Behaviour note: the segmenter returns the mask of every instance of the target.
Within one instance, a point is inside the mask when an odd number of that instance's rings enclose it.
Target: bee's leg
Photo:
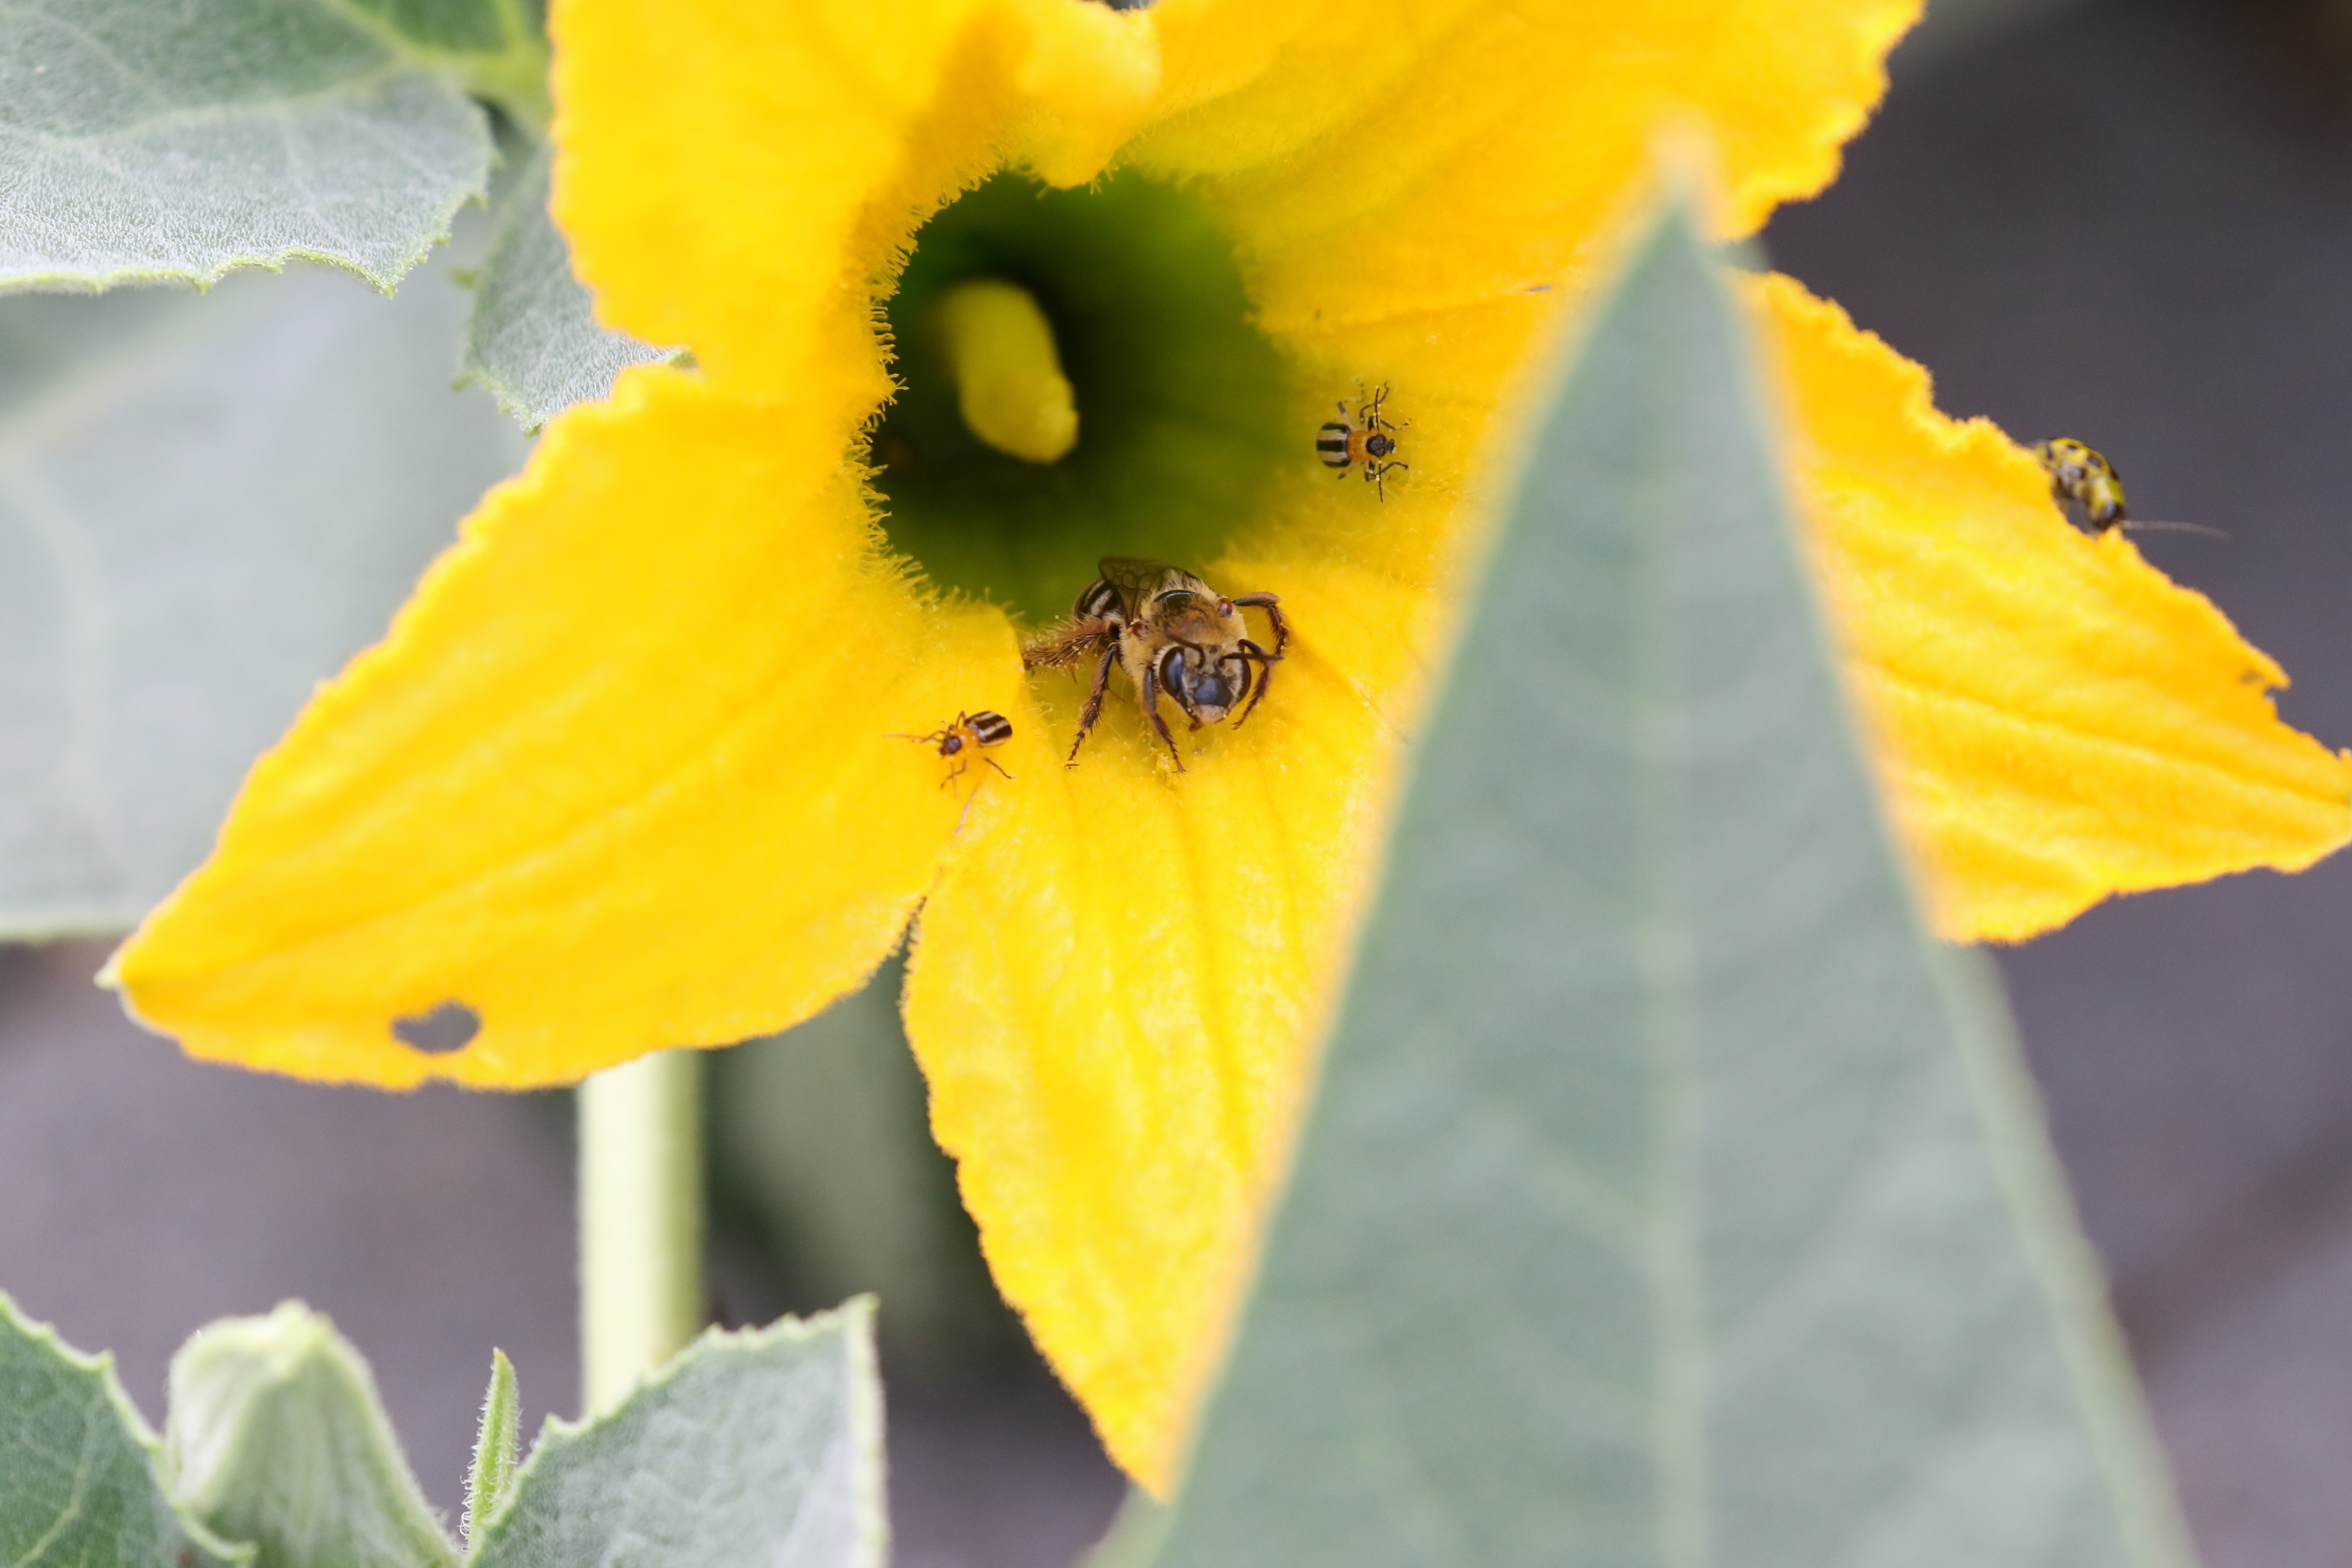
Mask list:
[[[1171,733],[1159,709],[1156,670],[1147,664],[1140,689],[1140,699],[1143,709],[1169,750],[1179,773],[1184,772],[1184,767]]]
[[[1276,634],[1275,648],[1270,656],[1265,656],[1269,662],[1279,659],[1286,644],[1288,635],[1286,619],[1278,608],[1278,596],[1271,593],[1253,593],[1235,597],[1232,602],[1237,606],[1250,606],[1261,608],[1266,612]]]
[[[1112,668],[1117,659],[1118,643],[1115,637],[1103,654],[1088,700],[1082,712],[1076,736],[1065,765],[1074,767],[1080,746],[1098,719]]]
[[[1233,721],[1235,729],[1244,723],[1262,699],[1271,677],[1270,664],[1274,661],[1254,642],[1244,640],[1238,646],[1245,652],[1234,656],[1242,661],[1244,676],[1250,691],[1249,699]],[[1259,664],[1259,670],[1254,681],[1248,676],[1250,663],[1254,659]]]

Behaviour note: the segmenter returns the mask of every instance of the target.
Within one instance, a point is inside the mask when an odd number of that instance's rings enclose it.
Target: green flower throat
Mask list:
[[[1282,357],[1251,322],[1251,302],[1229,240],[1206,210],[1178,188],[1122,174],[1090,190],[1055,191],[1022,176],[998,175],[950,205],[923,227],[886,311],[901,391],[877,426],[872,447],[889,542],[940,585],[996,602],[1035,622],[1063,614],[1104,555],[1143,556],[1198,568],[1221,552],[1281,463],[1298,461],[1301,448],[1284,427],[1287,382]],[[1076,419],[1076,441],[1051,461],[1014,456],[976,435],[959,395],[973,382],[972,367],[954,362],[974,343],[1021,342],[1017,322],[991,334],[961,331],[946,312],[966,308],[979,281],[1013,285],[1042,311]]]

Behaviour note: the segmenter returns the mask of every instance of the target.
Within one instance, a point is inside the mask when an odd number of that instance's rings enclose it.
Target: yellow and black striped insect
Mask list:
[[[960,710],[953,721],[940,730],[924,735],[893,733],[892,737],[933,746],[940,757],[952,760],[953,765],[940,784],[943,789],[962,774],[975,758],[986,763],[1007,779],[1013,777],[983,749],[1000,745],[1013,738],[1013,724],[1001,714],[988,710],[968,713]]]
[[[1107,557],[1099,563],[1099,577],[1078,596],[1070,617],[1031,640],[1024,648],[1024,668],[1076,668],[1090,657],[1097,659],[1093,683],[1068,758],[1070,764],[1099,715],[1112,669],[1123,668],[1135,686],[1139,704],[1182,773],[1183,763],[1158,705],[1161,694],[1173,699],[1195,730],[1234,717],[1237,726],[1265,695],[1273,663],[1279,662],[1289,634],[1276,595],[1257,592],[1227,598],[1192,574],[1156,561]],[[1271,652],[1251,638],[1243,607],[1263,609],[1275,635]]]
[[[1385,499],[1385,477],[1389,472],[1409,468],[1410,465],[1393,458],[1398,445],[1393,433],[1409,424],[1386,419],[1382,407],[1391,389],[1385,383],[1367,397],[1360,396],[1358,413],[1351,416],[1346,400],[1338,400],[1340,419],[1321,426],[1316,447],[1323,464],[1339,471],[1335,477],[1344,478],[1349,468],[1360,463],[1365,479],[1374,485],[1381,500]]]
[[[2189,532],[2226,539],[2230,536],[2221,531],[2192,523],[2148,521],[2130,519],[2120,472],[2104,455],[2077,439],[2060,437],[2039,442],[2031,449],[2051,478],[2053,497],[2063,504],[2077,506],[2093,532],[2103,533],[2115,529]]]

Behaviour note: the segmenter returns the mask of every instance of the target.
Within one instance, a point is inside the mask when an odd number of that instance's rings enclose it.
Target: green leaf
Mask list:
[[[494,1511],[509,1489],[518,1458],[520,1410],[518,1384],[512,1364],[502,1350],[493,1350],[493,1373],[485,1397],[478,1440],[467,1477],[463,1536],[470,1543],[482,1522]]]
[[[199,1330],[175,1356],[171,1369],[166,1453],[178,1502],[221,1535],[256,1544],[255,1568],[455,1568],[457,1555],[442,1533],[404,1458],[362,1358],[320,1314],[289,1301],[266,1317],[222,1320]]]
[[[513,0],[221,0],[199,6],[158,0],[21,0],[0,32],[0,189],[9,193],[7,223],[0,226],[0,288],[86,289],[169,279],[209,286],[233,268],[312,259],[348,268],[385,291],[443,238],[459,205],[483,195],[492,151],[488,122],[468,90],[491,98],[525,121],[544,121],[544,45]]]
[[[460,369],[461,384],[479,384],[496,395],[502,408],[534,431],[572,403],[603,399],[623,368],[675,355],[596,324],[589,294],[572,272],[567,241],[548,215],[550,153],[541,148],[501,199],[496,237],[476,280],[476,301],[467,322]]]
[[[158,1443],[120,1388],[109,1357],[87,1358],[64,1346],[50,1329],[26,1321],[5,1294],[0,1294],[0,1560],[16,1568],[221,1568],[249,1560],[250,1549],[225,1544],[175,1511],[157,1475]]]
[[[382,632],[393,610],[484,489],[519,465],[524,444],[486,398],[448,391],[447,346],[464,310],[463,293],[439,275],[420,275],[390,303],[320,274],[233,279],[207,298],[141,290],[92,299],[0,299],[0,938],[126,929],[203,858],[245,768],[282,730],[318,681]]]
[[[1986,968],[1926,936],[1869,783],[1792,535],[1740,321],[1684,215],[1643,247],[1548,416],[1418,756],[1385,879],[1248,1310],[1159,1563],[1168,1568],[1453,1563],[1773,1568],[2158,1568],[2189,1562],[2133,1391]]]
[[[575,1568],[579,1564],[625,1562],[669,1568],[734,1568],[755,1562],[774,1568],[880,1568],[888,1541],[884,1514],[881,1398],[871,1353],[871,1301],[860,1300],[831,1313],[740,1333],[709,1332],[615,1409],[579,1426],[551,1420],[476,1543],[471,1562],[480,1568]]]

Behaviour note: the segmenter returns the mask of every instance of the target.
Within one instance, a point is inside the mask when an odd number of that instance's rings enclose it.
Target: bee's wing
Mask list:
[[[1142,619],[1155,596],[1166,587],[1192,582],[1188,575],[1164,563],[1148,559],[1110,557],[1102,559],[1098,564],[1102,583],[1117,594],[1121,612],[1130,619]]]

